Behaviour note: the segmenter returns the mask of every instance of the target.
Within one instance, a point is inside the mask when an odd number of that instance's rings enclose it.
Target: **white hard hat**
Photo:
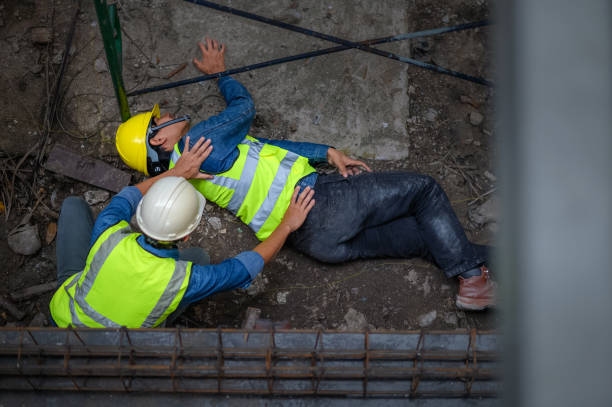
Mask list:
[[[206,201],[202,195],[196,191],[194,187],[182,177],[175,177],[169,176],[156,181],[150,188],[138,205],[136,213],[137,222],[143,233],[151,238],[160,241],[174,241],[189,235],[199,224]]]

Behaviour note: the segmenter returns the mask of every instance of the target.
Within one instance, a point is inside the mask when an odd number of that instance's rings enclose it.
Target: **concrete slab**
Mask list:
[[[400,159],[408,157],[408,143],[405,119],[408,115],[409,99],[405,64],[356,50],[339,53],[267,68],[236,76],[252,94],[256,107],[267,116],[276,117],[290,128],[288,139],[329,144],[358,156],[373,159]],[[176,2],[159,2],[161,7],[150,9],[136,9],[136,5],[124,5],[123,14],[129,15],[141,13],[150,21],[160,21],[151,25],[153,31],[138,30],[136,42],[145,41],[155,58],[159,57],[159,76],[163,77],[161,67],[190,60],[198,54],[194,44],[206,35],[216,38],[227,45],[226,64],[231,68],[336,45],[332,43],[188,3]],[[402,33],[407,31],[407,17],[403,1],[397,0],[375,4],[365,1],[346,2],[333,0],[322,3],[313,0],[296,2],[280,0],[257,4],[247,1],[220,2],[236,8],[354,41]],[[180,94],[182,110],[202,120],[214,113],[209,106],[198,103],[204,91],[216,93],[210,84],[198,84],[131,99],[131,104],[146,109],[157,100],[168,99],[172,109],[174,95]],[[409,55],[410,43],[406,42],[389,44],[385,48],[402,55]],[[132,78],[138,78],[136,63],[127,63],[125,75],[129,88]],[[172,80],[196,76],[200,73],[191,66]],[[168,82],[164,80],[149,80],[147,86]],[[135,31],[137,26],[130,24],[127,32]],[[277,134],[259,134],[274,138]],[[145,26],[141,18],[139,24]]]

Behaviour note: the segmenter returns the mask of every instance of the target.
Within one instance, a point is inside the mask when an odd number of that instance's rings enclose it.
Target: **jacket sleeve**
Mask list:
[[[264,263],[263,258],[257,253],[253,251],[250,251],[241,253],[234,257],[226,260],[219,264],[213,265],[201,265],[193,264],[192,266],[189,284],[179,307],[198,301],[215,293],[240,288],[247,288],[255,277],[262,271]]]
[[[213,149],[210,155],[203,163],[201,167],[202,171],[213,174],[220,173],[228,170],[238,156],[237,146],[248,133],[255,114],[255,110],[252,98],[246,88],[233,78],[228,76],[219,79],[218,85],[227,105],[222,112],[203,121],[194,126],[188,133],[191,147],[202,137],[211,140]],[[179,143],[179,150],[184,151],[184,138]]]
[[[90,247],[105,230],[123,220],[129,222],[131,218],[136,211],[138,204],[142,198],[142,194],[138,188],[134,186],[129,186],[122,189],[118,194],[113,197],[111,201],[101,212],[98,216],[94,225],[91,238]]]
[[[321,144],[305,142],[297,142],[286,140],[272,140],[264,138],[257,138],[260,142],[277,146],[297,154],[306,158],[312,163],[319,163],[327,161],[327,152],[330,146]]]

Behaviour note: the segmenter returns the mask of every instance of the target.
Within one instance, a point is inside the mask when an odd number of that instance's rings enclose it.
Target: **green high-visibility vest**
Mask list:
[[[59,327],[66,327],[70,325],[77,327],[118,327],[125,326],[129,328],[154,327],[162,323],[177,307],[187,289],[192,263],[168,258],[162,258],[148,252],[139,245],[136,240],[140,234],[132,233],[127,222],[122,221],[103,232],[93,245],[88,255],[84,270],[69,278],[55,293],[50,304],[51,315]]]
[[[210,180],[193,179],[188,181],[207,199],[228,210],[238,217],[254,231],[259,240],[264,240],[274,231],[281,221],[289,205],[295,186],[300,179],[316,170],[308,164],[308,159],[280,147],[260,142],[251,136],[247,136],[238,146],[239,155],[231,168],[226,172],[214,175],[214,179]],[[170,168],[174,166],[181,154],[177,144],[171,157]]]

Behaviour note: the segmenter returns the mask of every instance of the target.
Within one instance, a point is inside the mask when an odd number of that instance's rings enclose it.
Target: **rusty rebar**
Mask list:
[[[0,334],[0,390],[55,390],[135,392],[142,391],[269,395],[351,395],[365,397],[495,397],[497,393],[495,334],[490,332],[464,331],[337,332],[300,330],[248,330],[248,341],[244,340],[245,330],[165,329],[144,330],[116,329],[2,328]]]

